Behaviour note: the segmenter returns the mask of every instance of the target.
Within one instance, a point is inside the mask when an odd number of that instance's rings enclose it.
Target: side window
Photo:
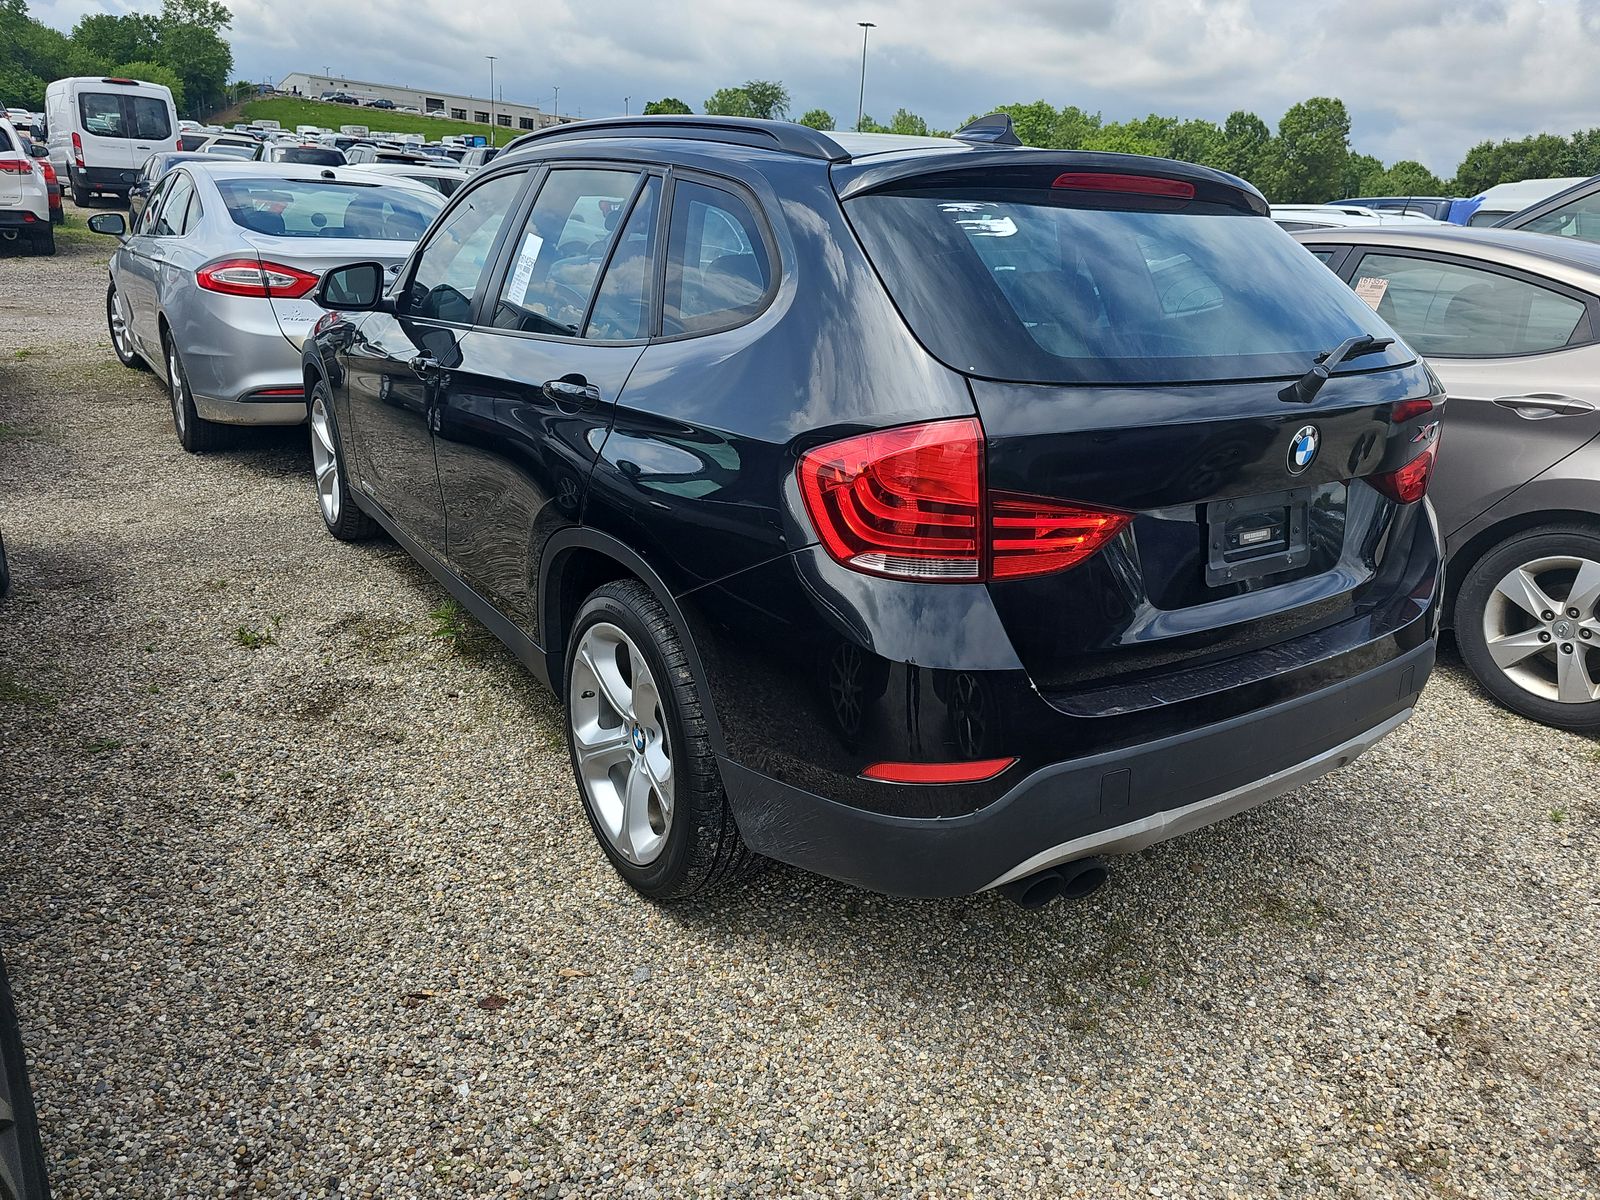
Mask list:
[[[1600,190],[1577,198],[1558,208],[1531,220],[1519,227],[1526,231],[1552,234],[1592,242],[1600,242]]]
[[[79,94],[79,109],[81,123],[85,131],[96,136],[120,138],[130,136],[124,122],[122,97],[110,94],[85,92]]]
[[[146,235],[153,233],[165,198],[170,193],[176,178],[176,174],[168,176],[160,181],[149,198],[141,215],[139,224],[134,233]]]
[[[202,215],[203,210],[198,191],[192,191],[191,196],[178,231],[180,236],[187,235],[196,227]]]
[[[500,328],[570,337],[578,337],[602,264],[639,179],[639,172],[601,169],[563,169],[550,172],[530,212],[493,311],[490,324]]]
[[[492,179],[475,189],[460,202],[424,245],[401,303],[402,312],[412,316],[460,324],[467,322],[491,252],[501,227],[513,209],[526,179],[525,173],[517,172]]]
[[[657,218],[661,185],[659,178],[650,177],[624,225],[616,248],[601,280],[584,333],[585,338],[606,341],[629,340],[648,336],[655,277]]]
[[[679,181],[675,187],[668,244],[662,331],[664,335],[704,332],[731,326],[756,314],[771,282],[771,264],[755,218],[745,201],[730,192],[689,181]]]
[[[1331,249],[1316,249],[1308,248],[1314,257],[1326,265],[1333,258],[1335,251]]]
[[[1370,254],[1362,259],[1352,277],[1354,288],[1422,355],[1492,357],[1549,351],[1567,345],[1580,330],[1587,337],[1586,307],[1581,302],[1528,282],[1459,264],[1403,256]]]
[[[155,236],[178,236],[185,232],[184,220],[194,188],[187,173],[175,172],[171,187],[167,189],[158,218],[150,232]]]
[[[171,127],[166,104],[161,100],[144,96],[128,97],[132,115],[132,136],[139,139],[165,140],[171,137]]]

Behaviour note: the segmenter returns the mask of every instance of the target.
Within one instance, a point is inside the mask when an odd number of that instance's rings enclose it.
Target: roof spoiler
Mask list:
[[[952,135],[957,139],[980,144],[1019,146],[1023,144],[1017,135],[1011,118],[1008,114],[997,112],[975,119]]]

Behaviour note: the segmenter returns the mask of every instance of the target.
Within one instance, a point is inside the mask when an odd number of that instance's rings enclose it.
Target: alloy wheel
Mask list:
[[[326,522],[330,525],[338,524],[341,508],[341,501],[338,459],[331,422],[324,397],[319,393],[313,397],[309,419],[312,456],[319,504]]]
[[[1600,562],[1578,556],[1560,555],[1537,558],[1508,572],[1496,586],[1484,608],[1483,632],[1488,654],[1505,677],[1525,691],[1544,700],[1567,704],[1585,704],[1600,700]]]
[[[126,362],[133,358],[134,353],[126,322],[121,311],[120,296],[113,287],[108,296],[108,322],[115,349],[120,359]]]
[[[181,439],[187,434],[187,418],[186,387],[176,346],[169,337],[167,352],[168,382],[175,427]]]
[[[619,626],[601,621],[585,629],[574,657],[569,682],[571,735],[585,798],[610,846],[626,861],[644,867],[661,855],[670,831],[674,805],[674,773],[664,705],[656,682],[641,651]]]

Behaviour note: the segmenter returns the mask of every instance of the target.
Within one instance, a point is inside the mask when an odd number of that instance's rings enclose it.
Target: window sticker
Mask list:
[[[506,294],[514,304],[522,307],[525,303],[532,276],[543,242],[543,238],[531,230],[525,234]]]
[[[1382,277],[1362,277],[1355,283],[1354,290],[1357,296],[1376,311],[1385,294],[1389,283],[1389,279]]]

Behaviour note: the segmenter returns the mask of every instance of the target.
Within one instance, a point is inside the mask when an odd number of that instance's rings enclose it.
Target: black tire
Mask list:
[[[54,230],[47,221],[41,228],[36,228],[33,233],[33,253],[38,256],[55,256],[56,248]]]
[[[123,338],[120,343],[112,320],[117,304],[117,291],[114,282],[108,286],[106,306],[108,329],[114,351],[122,365],[131,369],[147,370],[148,366],[140,355],[133,347],[131,339],[125,328]]]
[[[1452,618],[1457,642],[1465,662],[1481,686],[1502,705],[1525,716],[1554,727],[1583,732],[1600,731],[1600,701],[1567,703],[1535,694],[1507,675],[1492,658],[1485,629],[1485,613],[1499,583],[1518,567],[1549,558],[1571,557],[1600,562],[1600,529],[1581,525],[1553,525],[1524,531],[1509,538],[1480,557],[1461,582]],[[1560,656],[1563,644],[1573,646],[1572,654],[1583,655],[1591,678],[1600,681],[1600,637],[1582,638],[1579,623],[1586,620],[1593,626],[1598,613],[1591,609],[1573,622],[1574,635],[1566,639],[1559,636],[1560,628],[1551,627],[1552,656]],[[1538,623],[1530,618],[1525,624],[1537,632]],[[1566,613],[1555,612],[1559,621]]]
[[[179,350],[170,332],[164,330],[162,339],[167,363],[169,396],[175,431],[182,446],[188,453],[204,453],[220,447],[226,440],[226,427],[201,418],[195,408]]]
[[[70,186],[71,195],[74,204],[79,207],[86,207],[90,204],[91,194],[89,190],[74,182]]]
[[[27,1073],[24,1049],[4,964],[0,960],[0,1195],[25,1200],[49,1200],[50,1192],[34,1103]]]
[[[335,515],[330,516],[330,508],[318,488],[318,507],[327,530],[338,540],[350,542],[368,540],[380,532],[380,525],[356,503],[348,486],[349,475],[346,469],[332,403],[326,382],[319,379],[313,388],[308,403],[308,429],[312,442],[312,457],[314,473],[317,469],[319,429],[317,418],[319,407],[326,416],[326,430],[336,468],[331,483],[337,494],[337,504],[333,506]]]
[[[637,580],[628,579],[605,584],[588,597],[579,612],[568,641],[564,693],[570,757],[578,790],[597,842],[625,882],[645,896],[658,901],[680,900],[708,893],[748,875],[764,861],[744,845],[725,794],[712,747],[700,688],[691,671],[680,632],[652,592]],[[640,648],[658,685],[671,755],[674,788],[672,819],[660,855],[644,867],[627,861],[612,846],[589,802],[572,735],[573,669],[586,630],[603,620],[621,629]]]
[[[3,536],[0,536],[0,600],[8,596],[11,590],[12,579]]]

